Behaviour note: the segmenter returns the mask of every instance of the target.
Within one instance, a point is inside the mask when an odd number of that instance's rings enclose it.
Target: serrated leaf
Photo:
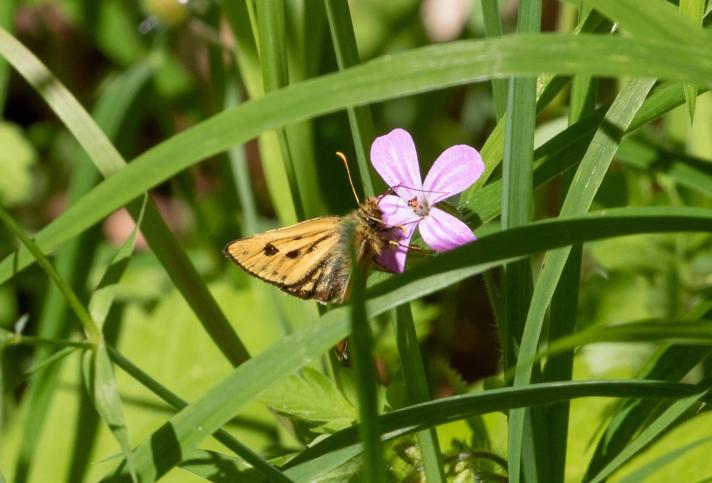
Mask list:
[[[340,392],[333,381],[314,369],[305,368],[300,375],[294,375],[274,384],[257,397],[260,401],[279,412],[302,420],[329,424],[333,428],[338,426],[342,428],[349,425],[357,419],[357,410]]]

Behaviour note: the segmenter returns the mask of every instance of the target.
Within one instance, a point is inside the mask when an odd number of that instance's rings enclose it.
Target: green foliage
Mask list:
[[[712,328],[712,193],[710,1],[569,0],[550,10],[538,0],[521,1],[515,11],[496,0],[484,0],[469,11],[437,11],[445,2],[384,1],[86,1],[46,2],[0,1],[0,220],[0,468],[0,481],[168,481],[181,483],[247,481],[523,481],[527,482],[696,480],[709,477]],[[325,308],[288,296],[230,266],[219,252],[227,241],[303,218],[347,212],[355,205],[336,151],[348,155],[357,192],[369,196],[387,192],[370,167],[368,151],[374,137],[399,126],[412,132],[424,163],[452,144],[469,144],[481,150],[486,172],[450,209],[476,232],[479,241],[443,254],[411,252],[404,274],[354,272],[350,303]],[[340,363],[329,351],[345,337],[351,337],[349,359]]]

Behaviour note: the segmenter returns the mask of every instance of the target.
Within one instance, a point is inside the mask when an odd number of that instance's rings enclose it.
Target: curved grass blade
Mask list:
[[[597,483],[603,481],[626,462],[646,447],[665,431],[669,429],[682,415],[700,403],[701,399],[710,392],[709,384],[702,389],[698,389],[696,393],[675,402],[658,417],[629,444],[589,481],[592,483]]]
[[[642,467],[638,469],[621,480],[621,483],[635,483],[648,480],[659,469],[671,463],[689,451],[693,450],[711,441],[712,441],[712,436],[700,438],[665,454],[659,457]]]
[[[639,433],[642,427],[650,418],[652,414],[657,414],[665,408],[650,401],[628,400],[619,408],[607,424],[603,435],[599,440],[594,453],[589,462],[585,479],[589,479],[603,468],[610,460],[621,452],[635,435]],[[707,346],[673,346],[653,355],[640,372],[637,377],[641,379],[679,381],[694,367],[704,361],[712,353],[712,349]],[[709,318],[712,312],[712,301],[706,300],[696,306],[685,315],[685,320],[692,320]]]
[[[107,424],[118,441],[126,458],[127,466],[132,482],[137,483],[137,479],[133,461],[134,460],[128,440],[128,435],[122,412],[118,391],[105,348],[100,324],[93,320],[87,309],[83,306],[74,292],[49,261],[9,215],[0,205],[0,218],[15,236],[20,239],[23,243],[37,259],[38,263],[53,281],[66,299],[69,306],[74,312],[81,323],[87,338],[93,347],[85,353],[84,363],[87,387],[94,399],[96,409]]]
[[[477,242],[439,256],[367,290],[367,314],[371,317],[438,290],[514,258],[562,246],[610,236],[644,232],[673,231],[708,231],[712,218],[711,210],[688,208],[627,208],[571,219],[542,222],[482,237]],[[289,375],[319,357],[349,333],[348,308],[342,307],[328,312],[315,323],[284,338],[235,370],[224,380],[205,394],[201,399],[183,409],[136,448],[135,453],[137,471],[141,478],[156,478],[181,462],[181,455],[190,453],[197,444],[232,418],[243,406],[271,384]],[[126,476],[125,470],[119,469],[119,474]],[[117,475],[107,476],[108,482]]]
[[[566,217],[579,215],[587,211],[616,151],[623,134],[628,128],[635,114],[640,107],[655,81],[646,79],[631,81],[619,94],[608,111],[601,127],[594,136],[574,176],[561,209],[561,217]],[[514,379],[514,387],[524,386],[530,383],[534,367],[526,362],[532,360],[537,351],[540,336],[546,312],[567,261],[571,247],[566,247],[546,254],[541,272],[537,280],[527,316]],[[525,427],[525,412],[521,408],[510,413],[509,430],[509,460],[521,458],[521,445]]]
[[[109,354],[113,362],[154,394],[176,409],[181,410],[189,404],[162,385],[112,347],[108,347]],[[237,455],[250,464],[270,481],[288,483],[292,481],[285,476],[275,467],[223,429],[216,429],[214,437]]]
[[[661,399],[677,399],[676,403],[693,397],[700,401],[699,386],[655,381],[613,381],[556,382],[540,383],[521,388],[503,388],[435,400],[386,413],[380,417],[384,432],[383,439],[388,440],[441,424],[480,414],[522,407],[543,405],[583,397],[627,397]],[[351,427],[336,433],[304,451],[285,466],[287,475],[301,481],[308,481],[359,454],[363,449],[358,440],[358,427]]]
[[[204,158],[226,150],[232,145],[252,139],[261,132],[352,105],[358,105],[503,75],[523,75],[542,72],[559,72],[569,74],[656,76],[707,85],[712,77],[712,53],[707,49],[658,41],[582,34],[572,35],[547,34],[507,36],[492,40],[459,42],[417,49],[397,55],[388,56],[336,73],[298,83],[219,114],[177,135],[144,153],[115,175],[106,180],[37,235],[38,244],[44,251],[52,251],[59,243],[85,230],[116,209],[124,205],[144,192]],[[0,283],[12,274],[12,258],[7,258],[0,263]],[[14,54],[8,46],[11,38],[6,32],[0,30],[0,55]],[[17,267],[25,267],[32,260],[22,249],[17,256]],[[586,58],[586,62],[573,62],[577,58]],[[493,55],[500,59],[495,64],[491,60]]]
[[[703,320],[693,321],[686,319],[677,320],[671,319],[653,319],[649,320],[629,322],[610,326],[594,326],[571,335],[554,340],[542,351],[536,356],[537,360],[547,357],[585,345],[600,343],[639,343],[662,342],[674,345],[684,345],[691,346],[695,345],[706,346],[712,345],[712,322]]]
[[[152,200],[146,209],[143,233],[158,259],[218,347],[235,366],[249,358],[248,352],[234,331],[184,251],[160,215]],[[5,31],[0,28],[0,52],[40,94],[65,124],[90,157],[103,176],[111,177],[127,164],[101,129],[71,94],[30,51]],[[115,88],[128,90],[125,94],[136,93],[156,67],[150,62],[132,71],[125,84],[120,84]],[[139,215],[140,203],[130,203],[128,208],[134,219]],[[81,200],[67,210],[71,211],[81,204]],[[124,98],[116,95],[116,102],[120,104]],[[43,236],[39,233],[37,239],[41,246]],[[128,203],[138,197],[138,193],[126,202]],[[10,271],[5,279],[12,275]]]
[[[85,334],[90,343],[95,344],[101,339],[101,333],[99,329],[92,319],[89,313],[70,286],[32,240],[9,214],[1,204],[0,206],[0,220],[8,229],[28,250],[35,257],[37,262],[60,291],[71,309],[75,314],[81,324]]]
[[[577,164],[602,120],[608,106],[603,106],[563,131],[536,150],[533,179],[535,187],[539,186]],[[502,178],[492,181],[480,189],[473,192],[467,191],[460,200],[460,207],[468,212],[472,218],[470,224],[474,226],[488,222],[499,214],[501,205]],[[665,82],[656,87],[635,116],[627,132],[631,132],[642,125],[658,117],[684,102],[684,98],[677,82]],[[680,165],[664,163],[659,168],[666,170],[678,181],[684,184],[693,184],[697,190],[710,190],[709,186],[704,183],[707,175],[697,178],[701,168],[700,164],[686,163]],[[647,155],[641,159],[649,159],[649,163],[643,164],[626,155],[626,151],[619,148],[620,160],[642,168],[655,167],[654,159]],[[498,139],[489,145],[502,142],[501,132],[497,135],[497,128],[487,141]],[[495,163],[497,152],[496,147],[487,151],[493,155],[489,162]],[[622,146],[631,141],[625,140]],[[482,151],[484,157],[486,144]]]

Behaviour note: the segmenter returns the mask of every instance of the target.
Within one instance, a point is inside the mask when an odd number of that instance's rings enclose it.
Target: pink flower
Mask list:
[[[399,247],[382,253],[377,261],[386,268],[398,273],[403,271],[409,243],[417,226],[423,239],[434,251],[447,251],[476,240],[474,234],[462,221],[435,207],[437,203],[462,192],[479,178],[484,170],[484,165],[477,150],[467,145],[455,145],[445,150],[434,163],[426,178],[422,182],[415,145],[409,133],[402,129],[395,129],[389,133],[376,139],[372,145],[370,154],[372,165],[396,195],[387,194],[381,197],[379,204],[385,225],[402,227],[402,234],[398,237]]]

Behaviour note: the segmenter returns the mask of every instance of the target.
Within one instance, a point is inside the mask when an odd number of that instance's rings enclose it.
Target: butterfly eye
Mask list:
[[[378,222],[374,219],[373,218],[369,218],[367,224],[368,222],[368,226],[372,228],[376,226]]]

